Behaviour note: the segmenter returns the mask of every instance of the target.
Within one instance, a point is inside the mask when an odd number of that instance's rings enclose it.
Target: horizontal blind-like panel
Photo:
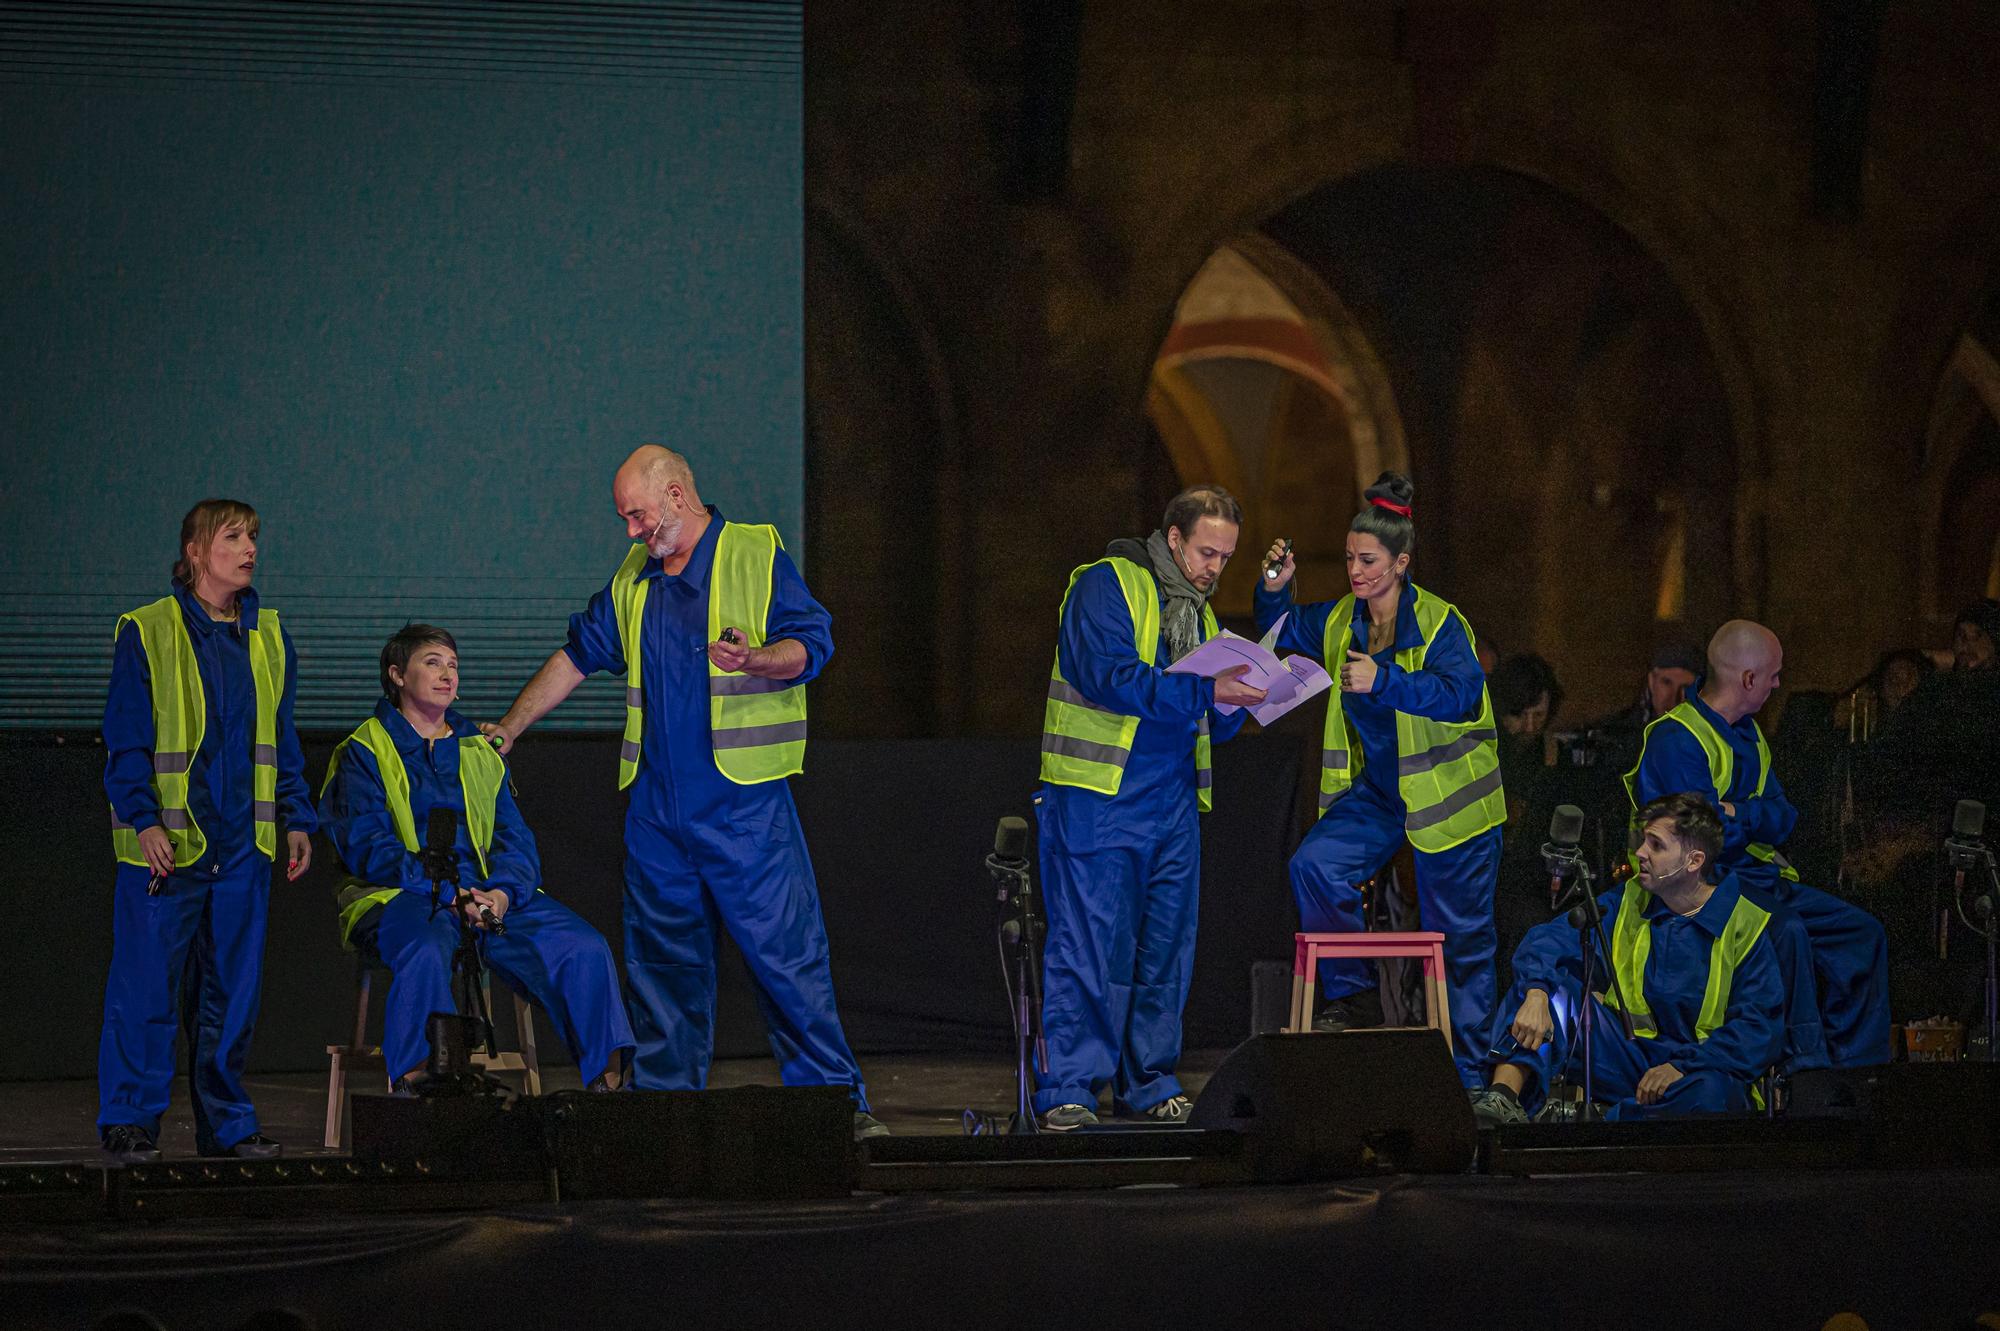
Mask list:
[[[530,579],[522,592],[476,591],[411,582],[383,595],[358,595],[325,589],[331,578],[272,579],[259,593],[279,613],[299,655],[295,718],[302,729],[339,729],[357,724],[381,697],[379,654],[388,637],[410,621],[438,623],[452,633],[459,646],[463,692],[457,707],[475,719],[498,719],[528,679],[566,639],[568,615],[581,609],[601,584],[582,580],[565,590],[551,590],[548,579]],[[35,597],[0,593],[0,728],[92,729],[101,723],[111,664],[114,626],[119,615],[159,596],[138,590],[124,594],[99,592]],[[602,676],[590,678],[540,724],[543,729],[577,731],[623,727],[623,680]]]
[[[668,80],[796,82],[802,65],[801,4],[784,0],[688,0],[682,3],[450,3],[221,0],[42,0],[18,0],[0,8],[0,81],[125,80],[129,81],[518,83],[612,85]]]

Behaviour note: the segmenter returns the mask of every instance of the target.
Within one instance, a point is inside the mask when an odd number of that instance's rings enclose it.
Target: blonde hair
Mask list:
[[[177,557],[172,567],[172,577],[192,590],[195,584],[195,564],[190,561],[187,546],[194,544],[196,561],[205,557],[216,535],[229,526],[242,524],[254,539],[259,533],[260,521],[254,508],[241,501],[223,498],[212,498],[199,501],[185,516],[182,523]]]

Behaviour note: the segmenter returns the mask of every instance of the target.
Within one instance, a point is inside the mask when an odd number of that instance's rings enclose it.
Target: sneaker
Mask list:
[[[1062,1104],[1044,1114],[1041,1124],[1045,1130],[1053,1132],[1065,1132],[1098,1124],[1098,1117],[1092,1108],[1079,1104]]]
[[[102,1139],[103,1151],[119,1164],[144,1164],[159,1161],[161,1153],[152,1135],[136,1125],[117,1124],[105,1129]]]
[[[1530,1121],[1518,1098],[1490,1087],[1470,1091],[1471,1106],[1476,1124],[1481,1128],[1523,1125]]]
[[[1379,992],[1371,989],[1352,994],[1332,1002],[1320,1010],[1313,1022],[1313,1031],[1320,1033],[1330,1033],[1381,1026],[1385,1020]]]
[[[856,1111],[853,1116],[852,1136],[856,1141],[891,1136],[890,1130],[867,1111]]]
[[[1558,1098],[1551,1097],[1537,1112],[1533,1121],[1539,1124],[1569,1124],[1583,1120],[1583,1103],[1582,1099]],[[1593,1105],[1588,1121],[1605,1122],[1605,1106]]]
[[[1141,1112],[1144,1117],[1155,1122],[1175,1124],[1184,1124],[1190,1119],[1194,1106],[1186,1095],[1177,1094]]]
[[[207,1157],[230,1157],[249,1160],[264,1160],[278,1158],[284,1153],[280,1143],[260,1133],[254,1133],[227,1147],[208,1147],[199,1149],[198,1154]]]

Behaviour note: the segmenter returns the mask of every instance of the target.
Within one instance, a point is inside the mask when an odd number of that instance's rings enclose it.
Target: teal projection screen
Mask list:
[[[166,593],[180,517],[197,498],[221,494],[253,503],[264,524],[258,586],[298,643],[300,725],[351,726],[373,705],[380,642],[410,618],[445,624],[459,636],[467,711],[497,715],[628,548],[608,492],[614,465],[639,442],[662,442],[688,453],[704,498],[735,518],[773,522],[803,560],[801,18],[799,4],[188,4],[76,4],[0,35],[0,452],[0,727],[93,727],[100,721],[115,615]],[[551,727],[616,726],[622,689],[597,679],[549,718]]]

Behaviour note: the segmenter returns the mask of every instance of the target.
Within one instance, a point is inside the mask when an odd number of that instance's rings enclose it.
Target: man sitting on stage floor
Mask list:
[[[588,1090],[615,1090],[628,1079],[635,1041],[621,998],[616,964],[604,937],[572,911],[539,890],[539,851],[512,797],[506,763],[476,727],[448,705],[457,697],[458,664],[453,636],[434,626],[411,624],[391,638],[381,654],[383,693],[372,716],[334,751],[321,797],[321,822],[350,874],[338,889],[342,945],[379,959],[393,972],[384,1017],[383,1053],[397,1090],[415,1089],[427,1060],[429,1014],[456,1011],[450,980],[461,933],[454,910],[433,906],[431,882],[420,854],[419,832],[435,809],[449,809],[455,817],[457,869],[468,911],[484,906],[503,927],[496,934],[474,914],[485,964],[493,975],[529,996],[556,1025]]]
[[[1583,995],[1580,937],[1563,917],[1531,929],[1514,956],[1515,991],[1496,1011],[1490,1087],[1473,1095],[1475,1117],[1485,1126],[1523,1123],[1546,1098],[1552,1082],[1578,1060],[1584,1021],[1591,1021],[1592,1093],[1613,1121],[1748,1110],[1752,1084],[1781,1056],[1786,1034],[1784,985],[1768,928],[1772,915],[1747,897],[1735,874],[1714,874],[1724,835],[1722,817],[1702,796],[1683,792],[1655,800],[1642,809],[1637,875],[1600,897],[1610,956],[1592,934],[1592,993]],[[1628,1039],[1614,1006],[1620,992],[1635,1035]],[[1505,1027],[1499,1014],[1514,1013]]]

